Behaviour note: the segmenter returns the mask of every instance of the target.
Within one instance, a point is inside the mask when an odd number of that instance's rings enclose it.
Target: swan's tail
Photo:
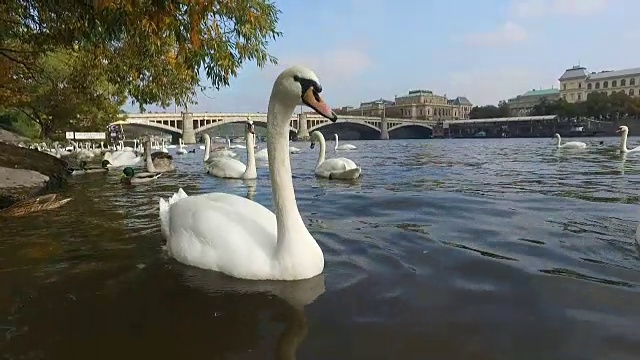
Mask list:
[[[359,167],[355,167],[357,168],[354,168],[343,171],[331,173],[331,178],[349,180],[351,180],[359,178],[361,174],[361,168]]]
[[[166,199],[160,198],[159,203],[159,214],[161,222],[161,230],[164,237],[168,240],[169,236],[170,213],[169,211],[172,204],[184,198],[189,196],[184,192],[182,188],[179,188],[178,192],[173,194],[172,196]]]

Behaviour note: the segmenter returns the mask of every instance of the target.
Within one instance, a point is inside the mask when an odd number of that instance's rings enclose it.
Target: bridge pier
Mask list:
[[[297,140],[300,141],[307,141],[310,139],[310,135],[308,130],[307,121],[307,114],[298,114],[298,123]]]
[[[193,114],[190,112],[182,112],[182,131],[183,131],[182,135],[183,143],[186,144],[195,144],[196,142],[195,131],[193,127]]]
[[[381,133],[380,134],[380,139],[383,140],[389,140],[389,135],[386,117],[383,115],[381,116],[380,129]]]

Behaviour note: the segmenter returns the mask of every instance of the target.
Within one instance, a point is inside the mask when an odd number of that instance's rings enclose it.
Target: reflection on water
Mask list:
[[[618,138],[588,139],[586,151],[557,150],[550,139],[383,141],[359,142],[357,151],[339,152],[363,167],[363,178],[347,182],[318,179],[312,174],[317,152],[300,143],[301,154],[291,154],[298,205],[309,229],[325,252],[325,274],[300,282],[248,282],[179,264],[165,255],[158,217],[158,199],[182,188],[189,194],[222,191],[248,197],[271,208],[267,162],[258,160],[258,180],[222,180],[205,175],[201,166],[202,152],[174,156],[178,171],[146,184],[126,187],[118,183],[118,171],[72,178],[64,193],[75,198],[60,210],[24,218],[0,219],[0,332],[0,352],[6,359],[142,358],[353,359],[636,359],[640,351],[640,246],[633,240],[639,216],[640,156],[617,154]]]

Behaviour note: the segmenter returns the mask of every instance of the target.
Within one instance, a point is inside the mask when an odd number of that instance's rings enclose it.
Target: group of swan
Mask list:
[[[615,133],[621,133],[621,139],[619,147],[620,153],[624,154],[631,153],[640,153],[640,146],[630,149],[627,148],[627,140],[629,131],[628,127],[623,125],[618,128]],[[585,149],[587,146],[587,144],[583,142],[574,141],[561,144],[561,136],[557,132],[554,136],[555,142],[555,146],[559,149]]]
[[[223,193],[213,193],[189,196],[181,188],[171,197],[159,200],[161,229],[167,241],[166,249],[171,256],[185,264],[221,272],[236,278],[260,280],[294,280],[311,278],[323,272],[324,258],[322,250],[307,229],[298,209],[292,179],[288,135],[289,121],[296,107],[303,103],[334,123],[338,117],[320,97],[322,89],[316,76],[311,70],[298,66],[284,70],[275,80],[269,102],[267,117],[267,131],[269,135],[267,145],[272,196],[275,214],[260,204],[244,197]],[[247,146],[248,150],[254,146]]]

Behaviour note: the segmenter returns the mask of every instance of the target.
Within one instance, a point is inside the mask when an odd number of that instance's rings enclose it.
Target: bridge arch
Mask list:
[[[424,138],[428,138],[432,137],[433,132],[433,128],[427,124],[415,123],[405,123],[393,126],[388,129],[389,138],[392,139],[396,138],[409,139],[413,138],[416,139]]]
[[[334,133],[338,134],[340,138],[352,140],[372,140],[380,138],[380,129],[374,125],[361,121],[341,121],[339,120],[334,123],[330,121],[315,125],[308,129],[309,133],[314,131],[318,131],[323,134],[327,138],[332,138]]]
[[[109,124],[110,125],[132,126],[136,126],[154,129],[155,130],[159,130],[167,132],[173,134],[182,134],[183,130],[178,128],[147,120],[135,119],[129,119],[124,123],[119,121]]]
[[[246,119],[238,119],[236,120],[223,120],[219,121],[194,129],[194,131],[196,134],[204,132],[226,124],[241,124],[246,122]],[[254,125],[259,127],[266,128],[267,124],[266,118],[252,118]],[[289,132],[290,137],[297,133],[297,129],[290,127]]]

